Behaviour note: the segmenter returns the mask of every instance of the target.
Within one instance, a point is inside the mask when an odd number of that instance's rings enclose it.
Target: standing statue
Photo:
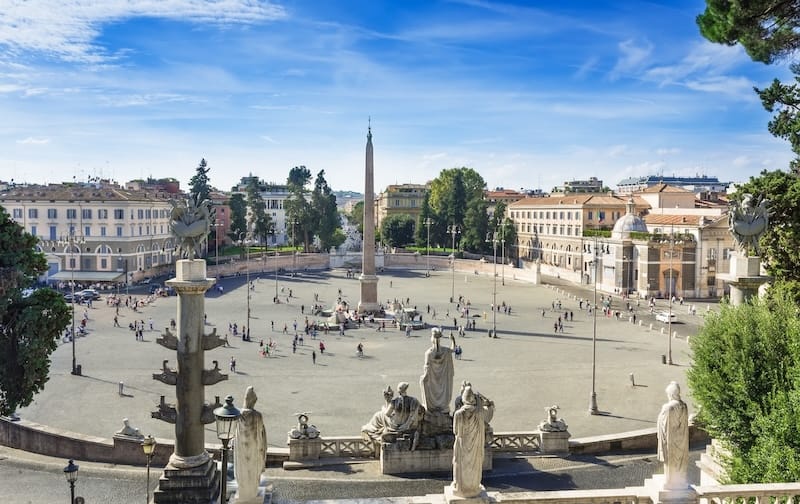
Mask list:
[[[191,260],[195,258],[202,249],[203,244],[207,241],[211,226],[211,201],[206,199],[201,202],[196,201],[196,197],[190,197],[185,200],[168,200],[172,207],[170,218],[170,228],[172,233],[178,240],[177,255]]]
[[[486,438],[485,433],[485,426],[491,421],[494,411],[494,403],[473,390],[472,385],[468,384],[464,387],[462,394],[462,405],[453,415],[453,430],[455,434],[455,443],[453,447],[453,480],[450,488],[455,496],[468,498],[477,496],[484,490],[481,481]]]
[[[730,202],[729,228],[740,250],[747,254],[759,255],[758,243],[761,236],[765,233],[768,226],[769,210],[769,200],[762,197],[758,203],[752,194],[743,194],[741,201],[734,200]]]
[[[673,380],[665,389],[669,400],[662,406],[657,423],[658,445],[658,460],[664,463],[665,489],[685,489],[688,485],[687,473],[689,449],[688,407],[680,396],[680,386]]]
[[[433,328],[431,338],[432,346],[426,351],[423,372],[420,378],[421,402],[428,412],[448,413],[452,394],[454,373],[453,352],[456,346],[455,337],[451,334],[451,348],[440,347],[440,340],[442,336],[442,328]]]
[[[234,454],[234,472],[238,487],[238,497],[241,501],[257,497],[260,478],[266,464],[267,440],[262,414],[254,408],[257,398],[252,386],[248,386],[245,393],[245,405],[237,422],[237,431]]]

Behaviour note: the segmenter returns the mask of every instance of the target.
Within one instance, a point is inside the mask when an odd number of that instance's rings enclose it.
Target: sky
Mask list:
[[[701,37],[694,18],[706,7],[703,0],[626,1],[350,0],[0,0],[0,181],[51,183],[101,177],[123,182],[143,177],[176,177],[185,189],[201,158],[207,159],[211,184],[225,191],[251,172],[268,182],[284,183],[291,167],[305,165],[315,175],[321,170],[332,189],[364,192],[365,147],[368,124],[373,132],[376,192],[393,183],[426,183],[447,168],[467,166],[480,173],[490,188],[550,190],[566,181],[596,176],[612,189],[625,177],[651,175],[716,176],[725,181],[744,181],[766,169],[786,169],[793,155],[787,143],[768,134],[769,115],[752,89],[791,76],[786,67],[752,62],[741,48],[712,44]]]

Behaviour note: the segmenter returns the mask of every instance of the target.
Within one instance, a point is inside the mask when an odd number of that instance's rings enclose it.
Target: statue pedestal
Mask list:
[[[491,502],[494,500],[489,497],[483,485],[480,486],[480,493],[477,495],[469,497],[464,497],[455,495],[451,484],[444,487],[444,496],[446,503],[456,502],[460,504],[481,504]]]
[[[267,483],[266,477],[262,475],[257,494],[255,497],[243,499],[239,496],[238,489],[231,501],[236,504],[268,504],[271,502],[274,486],[272,483]]]
[[[653,504],[697,504],[697,495],[695,491],[687,485],[687,488],[677,489],[665,489],[665,476],[662,474],[656,474],[650,479],[646,479],[644,483],[645,493],[649,495]]]
[[[219,498],[220,484],[219,479],[220,475],[213,460],[209,457],[204,465],[188,468],[177,468],[170,464],[165,467],[163,474],[159,479],[159,484],[153,495],[153,503],[158,504],[205,503],[213,504],[217,502]]]
[[[757,256],[741,256],[739,252],[732,252],[730,262],[730,273],[718,276],[730,285],[730,301],[733,306],[738,306],[746,302],[750,299],[758,295],[759,288],[765,283],[771,280],[771,277],[760,275],[761,258]]]
[[[318,438],[308,439],[298,439],[288,438],[289,454],[289,462],[302,462],[315,461],[320,458],[320,454],[322,441]]]
[[[540,431],[540,451],[544,454],[569,454],[569,443],[570,433],[567,431]]]
[[[383,443],[381,447],[380,460],[382,474],[395,474],[441,472],[451,472],[453,465],[453,449],[417,450],[413,451],[397,449],[388,443]],[[484,471],[493,469],[492,450],[487,446],[484,451],[484,457],[482,467]]]

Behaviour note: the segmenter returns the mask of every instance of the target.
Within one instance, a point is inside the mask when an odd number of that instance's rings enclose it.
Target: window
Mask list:
[[[47,210],[47,215],[48,219],[56,219],[57,217],[57,209],[51,208]]]
[[[124,210],[122,209],[114,209],[114,219],[119,220],[125,219],[124,218]]]
[[[13,209],[13,218],[16,219],[22,219],[23,217],[23,210],[18,208],[14,208],[16,209]]]
[[[151,210],[149,209],[148,208],[145,212],[145,217],[146,219],[150,219],[151,217]]]
[[[142,231],[143,229],[141,225],[138,228],[138,232],[139,236],[142,236]]]
[[[564,212],[562,211],[560,212],[559,213],[559,219],[562,220],[564,219]]]
[[[37,236],[37,226],[33,225],[32,224],[30,234],[34,236],[34,237]]]
[[[605,217],[605,211],[598,211],[598,221],[600,222],[604,221]]]
[[[108,210],[106,209],[99,209],[97,213],[98,217],[98,219],[108,219]]]
[[[123,236],[123,227],[121,226],[116,226],[116,236],[121,237]]]
[[[593,219],[593,213],[592,211],[588,211],[588,215],[587,219],[588,221],[592,221]]]
[[[104,270],[108,269],[108,262],[107,258],[101,258],[100,261],[100,269]]]
[[[69,219],[73,220],[77,218],[77,213],[76,209],[72,208],[74,209],[67,209],[67,219]]]
[[[89,226],[85,226],[84,229],[84,236],[91,236],[91,227]]]
[[[34,208],[30,208],[29,210],[28,208],[28,218],[34,219],[38,218],[38,209]]]
[[[100,229],[100,236],[105,237],[107,234],[106,226],[101,226]]]
[[[55,226],[50,226],[49,229],[49,239],[55,241],[53,240],[57,240],[57,227]]]
[[[72,270],[76,269],[76,258],[72,257],[70,257],[69,260],[69,269],[73,269]]]
[[[82,209],[82,219],[92,219],[92,210],[90,209]]]
[[[144,219],[144,211],[143,209],[139,209],[137,213],[139,221]]]

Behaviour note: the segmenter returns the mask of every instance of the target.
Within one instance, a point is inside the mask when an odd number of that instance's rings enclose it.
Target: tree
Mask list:
[[[487,202],[482,198],[479,199],[475,198],[471,200],[467,209],[462,230],[461,244],[464,249],[479,253],[485,253],[491,250],[491,245],[486,243],[487,237],[487,233],[492,230],[489,226],[489,221],[487,211]]]
[[[69,323],[71,314],[61,295],[49,288],[36,289],[30,296],[23,297],[22,290],[33,285],[37,276],[48,270],[44,255],[33,250],[38,240],[12,220],[6,211],[0,206],[0,415],[11,415],[17,408],[29,405],[37,392],[43,389],[49,374],[50,356],[57,347],[59,336]]]
[[[201,202],[207,199],[209,199],[211,188],[209,184],[210,180],[208,176],[210,169],[207,165],[206,160],[203,158],[196,169],[196,174],[191,178],[189,183],[190,189],[190,195],[194,198],[196,202]]]
[[[229,236],[233,241],[237,241],[242,233],[247,231],[247,204],[244,195],[240,193],[235,193],[231,195],[229,202],[230,212],[230,221]]]
[[[410,215],[404,214],[394,214],[382,220],[380,232],[382,241],[388,245],[394,247],[402,246],[413,242],[414,220]]]
[[[335,196],[328,185],[324,177],[324,170],[321,170],[316,176],[314,188],[311,194],[311,207],[313,216],[314,232],[319,240],[321,251],[328,251],[331,247],[340,245],[343,242],[335,243],[335,239],[336,231],[341,229],[341,219],[339,215]]]
[[[747,2],[727,0],[707,0],[705,12],[697,17],[697,23],[703,36],[713,42],[729,45],[741,44],[753,60],[769,64],[791,55],[800,48],[800,13],[795,2],[783,0],[752,0]]]
[[[248,219],[247,226],[248,230],[258,242],[263,246],[266,242],[272,226],[270,215],[266,211],[266,203],[261,195],[261,191],[258,177],[251,176],[248,181],[247,190]]]
[[[308,191],[306,187],[309,183],[311,179],[311,173],[309,169],[304,166],[298,166],[291,169],[287,179],[287,183],[290,194],[284,205],[286,212],[287,222],[291,228],[287,230],[288,235],[293,239],[292,245],[297,246],[296,229],[300,229],[301,237],[304,247],[304,251],[308,251],[311,236],[310,229],[313,225],[313,214],[310,203],[306,197]]]
[[[443,170],[430,184],[429,195],[429,204],[432,212],[435,216],[435,223],[431,228],[431,243],[451,243],[447,233],[448,226],[457,225],[463,230],[465,226],[464,220],[467,209],[471,207],[476,199],[483,199],[484,190],[486,185],[482,177],[474,169],[463,167]],[[471,246],[466,248],[475,250]]]
[[[800,321],[795,301],[778,292],[770,299],[760,299],[735,307],[723,303],[719,313],[708,313],[699,333],[690,340],[694,361],[687,375],[692,396],[699,406],[699,419],[710,434],[728,446],[732,456],[727,468],[732,483],[742,483],[797,481],[800,476],[800,364]]]
[[[348,219],[352,225],[356,226],[358,233],[363,236],[364,228],[363,230],[364,220],[364,201],[359,201],[354,205],[350,214],[349,213]]]

